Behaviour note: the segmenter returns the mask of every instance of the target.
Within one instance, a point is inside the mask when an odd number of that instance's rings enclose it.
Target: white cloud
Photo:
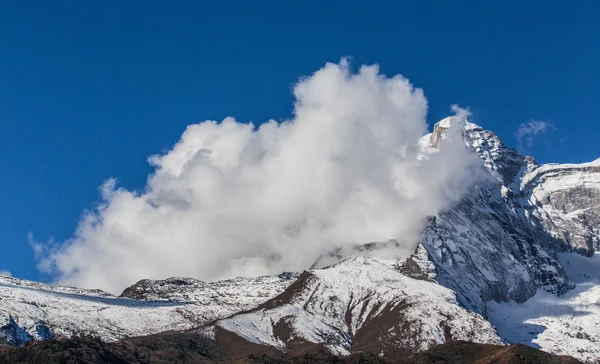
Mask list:
[[[545,121],[531,120],[532,121],[521,123],[515,135],[517,140],[519,149],[523,149],[523,147],[531,148],[536,137],[537,136],[545,133],[552,128],[553,128],[552,124]]]
[[[11,277],[12,277],[12,273],[10,271],[4,270],[0,270],[0,275]]]
[[[220,122],[206,121],[188,126],[175,146],[164,154],[150,157],[149,162],[155,167],[143,192],[134,192],[117,186],[115,179],[108,180],[102,187],[103,202],[93,211],[85,213],[73,237],[59,244],[36,247],[42,268],[57,275],[58,283],[103,289],[116,292],[142,278],[164,278],[170,276],[190,276],[209,281],[237,276],[261,275],[308,268],[318,256],[339,246],[395,238],[403,244],[403,255],[412,252],[426,216],[435,214],[460,197],[470,185],[471,174],[467,171],[472,161],[463,143],[443,142],[442,151],[418,162],[419,140],[426,131],[427,102],[421,89],[416,89],[402,76],[388,78],[380,74],[377,66],[363,66],[356,74],[350,71],[345,60],[338,64],[329,64],[295,85],[295,117],[282,123],[270,121],[257,126],[227,118]]]
[[[466,121],[466,119],[467,121],[472,114],[472,113],[468,107],[467,108],[463,108],[456,104],[452,104],[454,105],[451,105],[451,109],[455,114],[455,116]]]

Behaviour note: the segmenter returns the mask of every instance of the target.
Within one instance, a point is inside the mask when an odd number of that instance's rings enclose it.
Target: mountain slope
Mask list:
[[[307,271],[281,295],[267,302],[254,311],[218,321],[215,326],[229,331],[251,342],[293,352],[299,347],[306,347],[310,343],[322,345],[334,353],[345,354],[366,351],[377,353],[381,358],[396,357],[425,350],[434,345],[453,340],[464,340],[494,344],[502,343],[495,330],[483,317],[460,307],[453,292],[439,285],[411,278],[400,273],[394,261],[385,261],[373,258],[360,257],[347,259],[335,265],[323,269]]]
[[[559,297],[539,289],[536,295],[523,304],[516,304],[512,302],[492,302],[488,304],[488,312],[489,320],[497,327],[500,334],[510,342],[516,343],[520,342],[542,348],[551,353],[573,355],[590,362],[600,361],[600,253],[590,258],[573,253],[565,253],[560,255],[560,260],[569,276],[577,285],[574,289]]]
[[[452,122],[462,124],[465,144],[481,157],[487,177],[475,185],[470,193],[451,209],[430,220],[421,237],[421,247],[414,259],[431,278],[457,292],[461,303],[466,307],[485,315],[485,302],[490,300],[523,302],[534,295],[539,286],[552,293],[563,293],[572,287],[556,257],[557,253],[570,249],[569,244],[553,235],[531,211],[540,208],[526,195],[534,189],[534,184],[521,183],[538,168],[534,161],[505,146],[496,135],[478,126],[453,117],[444,120],[437,124],[429,137],[432,148]]]
[[[105,292],[65,287],[55,287],[4,276],[0,276],[0,338],[17,345],[35,339],[47,339],[55,337],[69,337],[75,334],[92,334],[108,341],[113,341],[124,337],[144,335],[169,330],[181,330],[201,325],[219,318],[226,317],[237,312],[253,308],[280,293],[296,279],[294,274],[283,274],[279,276],[252,278],[241,278],[213,283],[206,283],[194,280],[172,278],[164,281],[142,281],[125,291],[124,296],[136,294],[136,298],[146,298],[150,300],[136,300],[124,297],[115,297]],[[164,288],[152,294],[140,288],[149,285]]]
[[[566,353],[591,362],[600,360],[600,342],[596,328],[600,320],[600,313],[597,309],[599,281],[590,275],[600,263],[597,259],[566,252],[572,251],[591,256],[598,248],[600,192],[600,160],[591,163],[562,165],[558,164],[539,165],[531,158],[522,156],[504,145],[496,135],[473,124],[450,118],[439,123],[430,137],[432,147],[452,122],[463,123],[465,143],[480,156],[486,169],[493,178],[476,186],[471,193],[453,208],[432,219],[422,234],[420,246],[410,260],[419,266],[421,272],[442,285],[455,290],[462,305],[486,316],[499,328],[500,335],[509,342],[535,345],[551,352]],[[584,282],[580,276],[589,277]],[[573,267],[587,267],[577,270]]]
[[[404,364],[464,364],[468,363],[525,364],[576,364],[581,362],[569,357],[553,356],[533,348],[521,345],[505,346],[487,345],[458,341],[436,346],[424,352],[406,357],[399,357],[389,361],[385,361],[370,353],[364,353],[341,357],[324,352],[313,353],[297,356],[283,354],[271,355],[259,351],[243,356],[232,356],[219,342],[191,333],[168,332],[149,336],[127,339],[114,343],[107,343],[88,337],[80,337],[64,340],[33,342],[20,347],[0,347],[0,364],[47,363],[156,363],[240,363],[257,364],[314,363],[361,364],[372,363],[382,364],[386,362]]]

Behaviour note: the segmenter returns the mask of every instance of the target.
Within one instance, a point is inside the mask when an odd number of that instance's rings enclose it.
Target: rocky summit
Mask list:
[[[432,133],[422,138],[423,159],[433,154],[454,125],[461,130],[463,142],[482,160],[479,172],[482,176],[467,194],[449,209],[428,219],[413,255],[405,261],[381,254],[397,242],[366,242],[363,246],[341,249],[318,259],[309,271],[207,283],[189,278],[171,278],[163,281],[143,280],[126,289],[119,297],[100,291],[47,285],[0,275],[0,340],[7,345],[0,355],[9,362],[28,357],[27,350],[38,350],[49,355],[53,345],[103,346],[119,360],[145,362],[134,355],[150,339],[134,338],[169,331],[171,335],[185,335],[185,342],[199,340],[207,351],[197,360],[254,360],[258,362],[284,362],[300,356],[354,362],[356,355],[369,355],[371,362],[438,362],[562,362],[600,363],[600,160],[582,164],[539,164],[509,148],[492,132],[455,116],[437,122]],[[94,336],[101,340],[84,339],[68,344],[62,338]],[[165,333],[155,337],[165,341]]]

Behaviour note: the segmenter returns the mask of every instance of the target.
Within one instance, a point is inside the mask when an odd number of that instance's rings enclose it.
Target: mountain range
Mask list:
[[[134,337],[168,332],[186,333],[227,351],[228,358],[247,358],[251,355],[300,355],[324,352],[334,356],[350,358],[361,353],[371,353],[374,359],[391,362],[403,360],[417,353],[429,353],[439,345],[468,342],[484,345],[476,348],[522,344],[556,355],[566,355],[583,362],[600,363],[600,181],[600,160],[582,164],[540,164],[508,147],[492,132],[455,116],[438,122],[431,133],[420,140],[424,158],[435,152],[452,125],[460,126],[464,143],[481,158],[483,179],[449,209],[429,218],[413,254],[407,260],[385,255],[400,244],[394,240],[373,242],[337,250],[322,256],[305,272],[286,272],[273,276],[235,279],[208,283],[190,278],[175,277],[164,280],[142,280],[124,290],[119,297],[102,291],[48,285],[0,275],[0,340],[14,347],[33,341],[92,335],[107,343],[120,342],[127,347]]]

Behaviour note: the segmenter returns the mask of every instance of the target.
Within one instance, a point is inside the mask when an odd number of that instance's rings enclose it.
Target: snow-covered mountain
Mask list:
[[[218,321],[215,325],[256,344],[273,346],[286,351],[312,344],[321,344],[334,353],[343,355],[358,351],[369,351],[385,357],[393,357],[425,350],[434,345],[453,340],[464,340],[482,343],[498,344],[502,343],[493,326],[480,315],[460,307],[453,291],[434,283],[412,278],[400,273],[396,262],[362,257],[346,259],[330,267],[305,272],[288,290],[252,311]]]
[[[193,328],[236,313],[253,308],[284,291],[296,279],[296,274],[284,273],[280,275],[254,278],[240,278],[212,283],[205,283],[197,280],[182,278],[172,278],[161,281],[143,280],[124,291],[120,298],[102,291],[50,286],[0,275],[0,338],[17,345],[33,339],[47,339],[55,337],[70,337],[75,334],[92,334],[110,342],[126,337],[144,335],[170,330],[181,330]]]
[[[224,332],[238,340],[291,352],[324,347],[335,353],[344,354],[367,350],[386,357],[424,350],[435,344],[455,340],[466,340],[492,344],[521,342],[551,352],[566,354],[591,362],[600,362],[600,261],[596,252],[600,249],[600,160],[583,164],[550,164],[542,165],[508,147],[493,133],[456,117],[450,117],[436,124],[432,133],[423,138],[423,154],[434,153],[451,125],[462,127],[464,143],[482,158],[485,178],[451,209],[429,219],[414,255],[404,262],[370,254],[394,246],[394,241],[372,243],[359,247],[341,249],[319,259],[310,270],[301,274],[285,273],[273,277],[246,278],[210,283],[184,278],[173,278],[162,281],[144,280],[127,289],[118,298],[104,292],[51,286],[0,276],[0,336],[15,345],[29,340],[91,333],[108,340],[163,331],[201,327],[199,334],[213,336]]]

